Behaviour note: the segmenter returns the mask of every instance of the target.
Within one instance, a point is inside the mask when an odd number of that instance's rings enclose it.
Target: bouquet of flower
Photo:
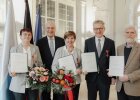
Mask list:
[[[57,69],[57,70],[52,76],[52,83],[51,81],[52,85],[52,88],[55,93],[63,93],[61,94],[65,93],[65,91],[73,90],[71,89],[76,85],[76,81],[74,73],[70,70],[61,69]]]
[[[44,88],[50,89],[49,86],[50,88],[49,84],[51,83],[50,79],[49,70],[44,68],[45,67],[40,67],[42,66],[38,67],[29,68],[29,72],[28,77],[30,85],[32,89],[46,89]]]

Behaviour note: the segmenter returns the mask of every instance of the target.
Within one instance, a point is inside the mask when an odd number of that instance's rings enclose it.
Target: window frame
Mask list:
[[[65,21],[66,23],[66,29],[68,27],[67,23],[71,21],[68,21],[66,17],[66,20],[65,20],[59,19],[59,5],[60,3],[66,5],[66,10],[67,10],[67,6],[69,6],[73,7],[73,22],[72,20],[73,24],[73,31],[76,31],[76,1],[74,0],[65,0],[65,2],[62,0],[45,0],[45,16],[41,16],[43,15],[40,16],[46,18],[44,19],[46,20],[41,22],[45,24],[42,24],[42,35],[45,36],[46,34],[45,30],[45,26],[44,26],[48,19],[52,19],[55,20],[56,26],[56,35],[63,37],[63,34],[65,33],[60,33],[59,28],[60,30],[59,23],[60,25],[59,21]],[[47,12],[48,14],[47,10],[47,6],[48,8],[47,3],[49,1],[54,1],[55,3],[55,18],[49,17],[48,18]],[[37,5],[39,0],[37,0],[35,4],[35,5]],[[67,29],[65,30],[62,32],[67,31]],[[42,2],[43,0],[40,1]],[[38,6],[36,6],[34,6],[36,7]],[[67,11],[65,12],[67,13]],[[67,18],[67,14],[66,15]]]

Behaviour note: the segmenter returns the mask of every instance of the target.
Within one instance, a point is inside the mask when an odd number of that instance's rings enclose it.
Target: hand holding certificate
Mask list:
[[[59,68],[61,68],[65,67],[66,70],[71,70],[75,73],[73,74],[76,74],[76,66],[72,55],[68,55],[70,56],[63,57],[58,59],[59,64]]]
[[[10,58],[11,56],[11,72],[22,73],[24,73],[28,72],[27,58],[27,54],[23,53],[11,53]]]
[[[109,76],[123,76],[124,70],[124,56],[110,56],[110,60],[109,69]]]
[[[92,52],[88,53],[82,53],[82,68],[83,72],[97,72],[97,66],[96,61],[95,52]]]

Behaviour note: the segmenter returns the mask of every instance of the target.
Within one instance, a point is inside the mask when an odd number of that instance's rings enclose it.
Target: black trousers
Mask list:
[[[46,91],[48,90],[43,90],[41,94],[41,100],[51,100],[51,92]],[[62,100],[66,97],[62,94],[57,94],[53,93],[53,100]]]
[[[27,100],[25,99],[30,100],[38,100],[38,90],[31,90],[30,88],[26,88],[28,89],[25,89],[25,93],[21,93],[13,92],[15,99],[16,100]]]
[[[123,85],[120,92],[117,92],[117,94],[118,100],[140,100],[140,96],[131,96],[127,95],[124,91],[124,88]]]
[[[80,84],[77,84],[75,88],[73,88],[74,100],[78,100],[79,96],[79,94]]]
[[[72,89],[73,93],[74,100],[78,100],[79,94],[80,84],[78,84]],[[66,94],[55,94],[55,98],[54,96],[53,100],[67,100],[65,99],[69,100],[68,99]]]
[[[109,100],[109,94],[110,88],[110,84],[106,83],[105,85],[99,77],[96,82],[91,80],[87,80],[86,83],[87,81],[88,96],[88,100],[96,100],[97,98],[97,93],[99,90],[99,97],[100,99],[98,100]]]
[[[44,90],[42,91],[41,100],[51,100],[51,92],[46,91],[48,90]]]

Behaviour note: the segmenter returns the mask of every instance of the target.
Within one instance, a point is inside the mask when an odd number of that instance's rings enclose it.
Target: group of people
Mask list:
[[[85,41],[85,48],[84,53],[91,52],[95,52],[96,59],[97,65],[97,72],[89,72],[91,73],[84,72],[86,76],[87,87],[88,93],[88,100],[96,100],[97,98],[97,94],[99,91],[99,99],[102,100],[109,100],[110,85],[114,83],[116,83],[116,85],[118,100],[140,100],[140,48],[140,44],[135,41],[137,34],[136,30],[134,26],[130,26],[125,29],[125,32],[126,42],[120,46],[117,47],[117,51],[115,49],[115,45],[114,41],[104,36],[105,28],[104,22],[101,20],[95,20],[93,23],[93,30],[95,34],[96,35],[86,40]],[[64,33],[64,38],[62,38],[55,36],[56,28],[55,23],[51,21],[50,21],[46,23],[46,33],[48,34],[37,42],[37,46],[31,44],[30,41],[32,38],[32,33],[30,29],[21,29],[20,34],[21,44],[18,45],[11,48],[11,53],[27,53],[28,55],[28,66],[32,68],[34,63],[42,64],[53,73],[58,65],[58,59],[65,56],[69,55],[73,55],[74,60],[76,65],[76,72],[77,74],[76,79],[77,83],[75,87],[72,89],[74,96],[74,100],[78,100],[79,95],[79,91],[81,79],[80,75],[82,74],[81,57],[81,50],[75,47],[74,44],[76,40],[76,33],[72,31],[68,31]],[[9,89],[13,92],[15,99],[16,100],[37,100],[38,98],[38,90],[33,90],[31,89],[25,73],[21,73],[11,72],[10,70],[11,66],[9,61],[9,73],[12,78]],[[124,76],[117,77],[111,76],[108,75],[109,64],[109,60],[110,56],[115,56],[117,52],[117,56],[124,56]],[[47,89],[42,91],[41,95],[41,99],[44,100],[51,100],[51,92],[48,92]],[[65,100],[65,95],[63,94],[57,94],[53,93],[53,100]]]

